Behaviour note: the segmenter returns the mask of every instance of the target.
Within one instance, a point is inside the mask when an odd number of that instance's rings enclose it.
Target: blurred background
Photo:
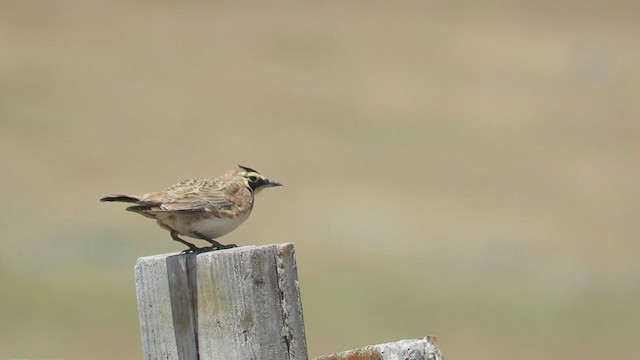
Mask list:
[[[640,242],[640,166],[640,62],[638,2],[502,2],[492,5],[482,2],[261,2],[257,3],[142,1],[4,1],[0,1],[0,242],[0,359],[134,359],[142,357],[132,269],[138,257],[183,249],[152,221],[124,211],[124,204],[99,204],[98,197],[111,192],[138,193],[159,190],[185,178],[218,176],[239,162],[286,184],[261,193],[250,221],[221,240],[246,245],[295,242],[311,357],[383,342],[434,334],[448,359],[567,359],[638,358],[640,354]]]

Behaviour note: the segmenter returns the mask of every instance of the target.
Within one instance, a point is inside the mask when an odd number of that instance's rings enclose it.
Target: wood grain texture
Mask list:
[[[144,358],[149,359],[179,359],[172,316],[169,286],[166,262],[167,255],[157,255],[138,259],[135,270],[137,298]]]
[[[197,318],[197,279],[196,254],[189,254],[187,255],[177,255],[166,257],[167,270],[173,323],[179,360],[183,360],[198,359]]]
[[[441,352],[436,344],[434,337],[426,337],[422,339],[401,340],[396,342],[368,346],[358,349],[342,352],[336,354],[321,356],[314,360],[444,360]]]
[[[143,345],[145,359],[230,359],[307,360],[307,354],[294,248],[292,244],[251,247],[242,247],[193,255],[162,255],[140,258],[135,268]]]

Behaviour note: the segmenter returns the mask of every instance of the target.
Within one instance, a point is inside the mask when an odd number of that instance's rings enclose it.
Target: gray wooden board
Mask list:
[[[285,359],[290,360],[307,359],[306,344],[294,249],[292,244],[243,247],[194,255],[162,255],[140,258],[135,268],[142,336],[145,359],[229,359]]]
[[[135,269],[137,297],[144,357],[146,359],[178,359],[178,354],[172,316],[166,261],[167,255],[157,255],[138,259]]]

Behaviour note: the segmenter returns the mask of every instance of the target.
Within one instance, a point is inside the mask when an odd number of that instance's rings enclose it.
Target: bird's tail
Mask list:
[[[136,203],[140,201],[139,197],[135,195],[111,194],[112,195],[107,195],[102,197],[100,200],[102,202],[119,202]]]

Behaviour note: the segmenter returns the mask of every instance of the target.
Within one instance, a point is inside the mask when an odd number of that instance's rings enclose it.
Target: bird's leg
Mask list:
[[[184,254],[189,253],[196,252],[200,250],[197,246],[184,240],[179,237],[177,232],[171,229],[170,233],[173,240],[180,242],[188,246],[190,248],[181,252]]]
[[[198,232],[194,232],[194,234],[203,240],[204,240],[212,244],[212,246],[219,250],[233,248],[238,246],[236,244],[232,244],[224,245],[218,242],[213,239],[209,238]]]

